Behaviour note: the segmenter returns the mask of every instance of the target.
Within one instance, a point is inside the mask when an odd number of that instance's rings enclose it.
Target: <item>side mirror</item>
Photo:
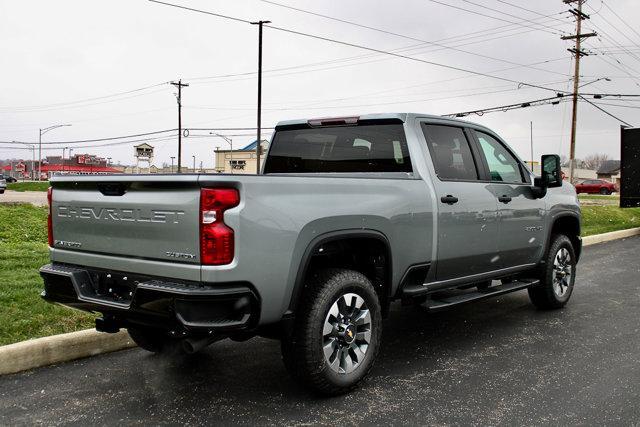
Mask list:
[[[562,175],[560,161],[560,157],[557,155],[543,155],[541,159],[542,171],[542,178],[545,183],[547,187],[551,188],[556,187],[562,187]]]

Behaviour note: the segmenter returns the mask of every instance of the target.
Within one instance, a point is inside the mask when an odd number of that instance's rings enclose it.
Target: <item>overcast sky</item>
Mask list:
[[[177,127],[176,89],[165,82],[181,79],[191,85],[183,90],[183,128],[255,127],[257,27],[140,0],[83,1],[0,1],[0,56],[3,62],[0,83],[0,141],[38,141],[38,129],[57,124],[73,124],[45,134],[43,142],[81,140],[150,132]],[[421,59],[565,91],[570,89],[572,70],[570,43],[559,38],[574,31],[574,22],[561,0],[530,1],[518,0],[425,0],[277,1],[284,4],[406,36],[401,37],[330,20],[257,0],[213,1],[174,1],[182,5],[250,20],[267,19],[281,27],[388,51],[392,50]],[[279,120],[381,112],[416,112],[443,114],[514,103],[552,96],[553,92],[395,57],[265,28],[264,38],[263,127],[273,127]],[[585,24],[587,31],[596,30],[600,35],[589,39],[586,47],[594,54],[582,59],[582,82],[608,77],[584,88],[585,92],[640,93],[640,35],[635,28],[640,20],[640,3],[636,0],[589,0],[584,9],[593,18]],[[467,117],[498,132],[523,158],[529,159],[529,121],[533,121],[534,157],[544,153],[568,154],[571,107],[566,103]],[[577,157],[600,151],[618,159],[620,122],[583,102],[579,104]],[[218,137],[198,137],[208,131],[191,131],[191,136],[183,140],[183,165],[191,165],[193,155],[207,167],[213,167],[213,149],[227,143]],[[639,102],[604,98],[601,107],[633,125],[640,126]],[[77,143],[74,153],[94,153],[127,164],[134,163],[132,143],[82,149]],[[148,142],[156,147],[156,164],[160,166],[178,151],[176,138]],[[255,139],[253,131],[231,131],[234,147],[242,147]],[[32,157],[30,152],[0,148],[0,158]],[[61,149],[43,151],[43,155],[62,154]],[[634,27],[626,26],[615,14]]]

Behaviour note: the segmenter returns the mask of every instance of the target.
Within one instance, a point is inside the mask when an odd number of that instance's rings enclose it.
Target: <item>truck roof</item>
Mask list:
[[[397,112],[395,113],[380,113],[364,114],[360,115],[356,114],[331,117],[332,116],[324,117],[317,117],[306,119],[296,119],[281,121],[277,123],[276,127],[298,125],[305,125],[309,120],[351,117],[359,117],[360,120],[371,120],[394,119],[398,119],[404,122],[411,120],[416,117],[432,119],[443,121],[454,122],[467,125],[472,125],[476,127],[485,128],[484,126],[471,122],[459,119],[430,114],[418,113],[406,113]]]

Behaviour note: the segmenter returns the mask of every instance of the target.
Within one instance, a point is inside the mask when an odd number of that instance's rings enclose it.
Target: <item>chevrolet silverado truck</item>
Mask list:
[[[177,348],[192,353],[220,339],[244,340],[258,336],[280,339],[284,363],[294,378],[319,393],[338,394],[353,389],[370,370],[380,349],[382,321],[396,299],[405,305],[420,304],[427,310],[437,310],[525,289],[538,309],[561,309],[572,295],[581,248],[579,203],[573,186],[561,180],[558,155],[542,155],[542,176],[536,177],[500,137],[485,127],[464,121],[420,114],[399,113],[282,122],[277,125],[262,168],[258,175],[193,174],[171,175],[65,176],[50,180],[48,229],[51,263],[41,268],[45,300],[103,315],[95,321],[97,331],[115,332],[124,327],[140,347],[155,353]]]

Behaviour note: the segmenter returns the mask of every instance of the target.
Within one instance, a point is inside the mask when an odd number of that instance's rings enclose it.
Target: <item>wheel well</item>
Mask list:
[[[573,245],[574,249],[576,253],[576,257],[579,258],[581,249],[580,240],[580,224],[578,218],[571,216],[564,216],[555,220],[551,231],[551,235],[559,234],[563,234],[567,236],[571,241]]]
[[[318,243],[312,250],[300,284],[301,290],[298,296],[302,293],[310,275],[321,269],[328,268],[345,268],[360,272],[370,280],[375,287],[384,314],[386,314],[390,300],[391,266],[391,258],[388,243],[383,237],[357,237],[352,236],[336,238]]]

